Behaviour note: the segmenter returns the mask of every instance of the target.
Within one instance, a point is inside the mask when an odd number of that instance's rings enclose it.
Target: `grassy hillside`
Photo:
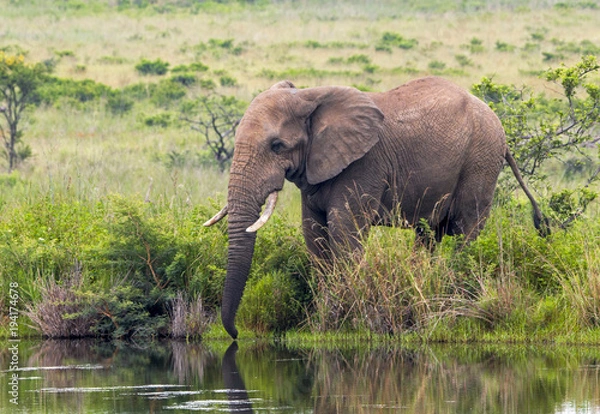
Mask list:
[[[468,88],[486,75],[499,83],[525,85],[553,97],[560,91],[538,77],[547,68],[576,62],[584,55],[600,55],[600,9],[595,2],[517,1],[282,1],[229,2],[123,1],[0,1],[0,50],[26,52],[28,61],[46,61],[58,79],[91,80],[89,101],[67,95],[31,108],[22,122],[23,140],[33,153],[12,175],[0,174],[0,282],[20,286],[20,310],[64,312],[73,323],[95,323],[97,335],[167,334],[177,291],[188,291],[188,308],[200,294],[208,323],[219,304],[227,248],[224,227],[206,230],[200,226],[226,198],[227,174],[218,171],[200,134],[180,119],[182,104],[188,99],[214,94],[232,95],[244,103],[280,79],[290,79],[298,86],[342,84],[375,91],[386,90],[418,76],[437,74]],[[449,239],[433,258],[412,249],[412,233],[396,229],[379,231],[368,242],[367,267],[346,268],[335,275],[311,275],[299,228],[299,197],[296,189],[288,185],[278,208],[278,218],[260,235],[253,274],[239,316],[250,329],[268,331],[304,325],[312,330],[409,331],[437,339],[482,338],[491,333],[524,339],[533,326],[543,325],[541,338],[552,338],[554,330],[568,339],[600,324],[598,212],[594,203],[569,232],[560,231],[549,240],[538,239],[529,220],[527,203],[501,192],[494,214],[480,240],[458,253]],[[569,186],[586,179],[582,174],[567,182],[563,165],[557,162],[547,173],[552,175],[551,183]],[[135,68],[144,61],[168,63],[168,73],[145,75]],[[179,65],[193,66],[194,84],[183,87],[174,80]],[[112,111],[109,100],[121,93],[132,101],[129,110]],[[2,325],[8,333],[7,296],[0,297]],[[369,291],[356,288],[375,277]],[[338,313],[329,312],[331,302],[339,303]],[[543,198],[547,190],[539,184],[538,197]],[[380,291],[397,292],[381,299]],[[184,90],[179,98],[169,93]],[[278,302],[290,303],[282,310]]]

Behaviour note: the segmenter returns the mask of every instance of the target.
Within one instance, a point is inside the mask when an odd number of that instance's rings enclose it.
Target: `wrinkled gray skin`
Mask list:
[[[234,320],[249,273],[256,235],[245,230],[258,219],[263,204],[270,193],[281,190],[286,178],[301,190],[304,237],[309,251],[317,259],[328,260],[331,254],[360,251],[360,242],[371,225],[403,224],[417,227],[421,218],[427,221],[437,242],[445,235],[464,234],[467,241],[477,237],[488,215],[498,177],[506,157],[518,176],[514,161],[508,152],[502,125],[487,105],[454,84],[440,78],[431,77],[415,80],[385,93],[363,93],[354,88],[332,86],[297,89],[288,81],[281,82],[256,97],[247,110],[237,130],[228,191],[229,227],[228,267],[222,303],[222,323],[233,339],[237,336]],[[418,240],[428,242],[427,236],[417,231]]]

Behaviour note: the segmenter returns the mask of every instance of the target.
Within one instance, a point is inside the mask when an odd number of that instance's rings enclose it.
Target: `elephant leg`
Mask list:
[[[360,260],[364,254],[364,250],[362,242],[368,235],[369,227],[368,222],[364,215],[358,214],[354,214],[347,207],[342,210],[336,209],[332,209],[328,215],[328,227],[333,255],[335,259],[349,260]]]
[[[326,215],[323,213],[316,212],[308,208],[304,202],[302,204],[303,234],[307,248],[312,257],[317,263],[324,264],[331,262],[331,250],[329,236],[327,229],[327,222]]]
[[[452,211],[448,220],[446,234],[451,235],[457,235],[461,234],[465,236],[464,242],[467,243],[475,239],[483,228],[490,211],[493,197],[493,191],[494,187],[490,187],[492,191],[480,192],[461,191],[457,195]]]

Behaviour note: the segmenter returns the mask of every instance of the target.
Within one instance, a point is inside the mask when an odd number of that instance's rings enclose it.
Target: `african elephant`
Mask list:
[[[508,150],[502,125],[491,109],[484,103],[451,82],[435,77],[428,77],[409,82],[388,92],[366,93],[350,87],[328,86],[298,89],[290,81],[282,81],[257,96],[246,111],[236,132],[234,155],[230,171],[227,206],[204,225],[210,225],[229,214],[228,232],[229,236],[228,267],[222,302],[222,323],[233,339],[237,336],[234,320],[250,269],[255,240],[255,232],[269,217],[286,178],[301,190],[304,239],[308,249],[315,258],[327,260],[330,255],[344,251],[360,250],[360,241],[371,225],[389,225],[401,223],[418,228],[421,221],[426,219],[436,242],[444,235],[464,234],[466,242],[476,237],[488,216],[498,176],[506,159],[533,204],[536,227],[540,228],[542,221],[540,210],[523,182],[513,158]],[[417,231],[417,238],[427,242],[426,235]],[[261,217],[260,212],[266,199],[267,205]]]

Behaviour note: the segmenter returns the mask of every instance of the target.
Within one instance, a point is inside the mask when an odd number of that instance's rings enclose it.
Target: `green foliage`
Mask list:
[[[498,40],[497,42],[496,40],[496,50],[503,52],[512,52],[517,48],[513,45],[511,45],[505,42],[503,42]]]
[[[171,71],[172,73],[187,72],[204,72],[208,71],[209,67],[200,62],[195,62],[188,65],[179,65],[174,67]]]
[[[210,95],[186,102],[182,106],[182,112],[181,119],[189,124],[191,128],[198,132],[201,136],[203,141],[208,149],[212,154],[220,169],[224,171],[233,157],[234,139],[236,129],[248,104],[237,99],[233,96],[219,95]]]
[[[271,217],[268,225],[262,229],[256,243],[251,274],[240,307],[238,319],[246,326],[259,331],[283,331],[299,325],[305,318],[305,311],[310,305],[312,294],[309,284],[309,263],[301,232],[298,227],[292,226],[279,216]]]
[[[281,272],[272,272],[255,279],[251,279],[245,290],[239,310],[237,319],[243,325],[259,332],[280,332],[298,326],[304,316],[301,302],[297,298],[299,281],[291,276]]]
[[[146,59],[142,59],[139,63],[135,65],[135,69],[142,75],[163,75],[167,73],[169,65],[169,63],[164,61],[158,57],[156,60],[152,61]]]
[[[61,101],[67,102],[71,104],[78,105],[100,99],[109,96],[113,93],[110,87],[89,79],[79,81],[77,80],[53,77],[49,77],[40,88],[39,99],[39,103],[50,104],[55,104]]]
[[[152,89],[150,101],[156,106],[167,109],[173,107],[176,103],[187,95],[187,89],[183,84],[176,80],[172,79],[162,80]]]
[[[170,80],[173,82],[181,84],[181,85],[186,87],[190,87],[194,85],[198,82],[198,78],[196,74],[192,73],[189,73],[183,72],[181,73],[177,73],[172,76],[171,76]]]
[[[462,45],[462,48],[467,49],[470,53],[475,54],[481,53],[485,51],[485,47],[483,46],[483,42],[480,38],[473,37],[469,42],[468,44]]]
[[[391,53],[393,48],[398,48],[406,50],[411,49],[418,45],[417,39],[411,38],[405,38],[401,35],[397,33],[391,32],[385,32],[375,46],[375,51],[383,51]]]
[[[461,67],[470,66],[474,65],[473,64],[473,61],[466,56],[461,54],[457,54],[459,55],[455,55],[455,58]]]
[[[3,142],[3,154],[7,161],[7,169],[9,173],[22,161],[32,155],[30,146],[22,145],[22,132],[19,127],[19,123],[28,107],[38,99],[38,90],[48,76],[48,68],[40,63],[32,64],[26,63],[23,55],[9,55],[0,50],[0,121],[0,136]]]
[[[230,54],[236,56],[241,55],[244,51],[243,45],[237,44],[235,43],[235,39],[230,38],[228,39],[224,39],[210,38],[207,43],[201,42],[196,45],[192,47],[198,56],[202,55],[206,52],[210,52],[213,56],[219,58],[226,54]]]
[[[446,68],[446,64],[444,62],[437,60],[433,60],[428,63],[428,68],[433,71],[435,72],[439,72],[444,70]]]
[[[108,110],[114,115],[123,115],[131,111],[134,104],[134,100],[121,91],[114,91],[109,94],[106,104]]]
[[[146,126],[153,127],[157,127],[166,128],[171,125],[172,121],[172,114],[167,112],[163,112],[154,115],[142,116],[141,120]]]
[[[338,41],[324,42],[313,40],[308,40],[303,43],[304,47],[312,49],[365,49],[369,46],[362,43],[351,42],[345,41]]]
[[[368,56],[364,54],[356,54],[347,58],[346,62],[350,64],[356,63],[360,64],[367,65],[371,63],[371,58]]]
[[[224,76],[220,76],[219,81],[220,85],[224,87],[233,87],[237,85],[238,84],[237,80],[233,77],[229,75],[222,75]]]
[[[4,220],[0,222],[0,282],[5,283],[9,277],[21,286],[23,299],[41,319],[55,327],[56,336],[64,336],[64,326],[49,317],[56,313],[57,298],[68,298],[72,305],[68,311],[73,322],[85,320],[89,325],[80,327],[73,334],[84,335],[91,332],[96,335],[119,337],[136,335],[153,336],[166,334],[169,304],[178,291],[187,291],[191,297],[200,297],[207,312],[214,312],[220,301],[225,272],[226,254],[226,235],[223,228],[203,229],[200,224],[210,216],[206,207],[177,212],[169,209],[155,210],[151,205],[113,196],[92,207],[69,197],[62,200],[41,199],[32,204],[25,204],[18,209],[3,213]],[[57,286],[67,288],[60,291],[52,284],[44,291],[52,293],[43,297],[43,288],[35,283],[36,279],[57,281]],[[75,268],[82,283],[70,283]]]
[[[485,78],[480,83],[473,86],[474,93],[488,103],[502,121],[507,137],[508,142],[522,171],[528,175],[537,174],[541,166],[550,159],[564,155],[574,150],[584,151],[584,144],[593,140],[591,134],[598,121],[600,114],[600,89],[596,83],[587,81],[587,77],[600,69],[595,57],[587,56],[573,66],[547,70],[543,75],[543,78],[561,87],[565,98],[553,98],[549,99],[542,94],[536,94],[527,89],[522,90],[513,86],[494,84],[491,79]]]
[[[107,293],[100,293],[88,291],[81,294],[89,301],[87,306],[81,314],[92,314],[99,320],[89,329],[94,335],[113,338],[129,338],[167,336],[168,331],[167,316],[165,311],[159,305],[164,306],[164,300],[159,291],[151,291],[149,295],[144,290],[131,285],[122,285],[111,288]]]

